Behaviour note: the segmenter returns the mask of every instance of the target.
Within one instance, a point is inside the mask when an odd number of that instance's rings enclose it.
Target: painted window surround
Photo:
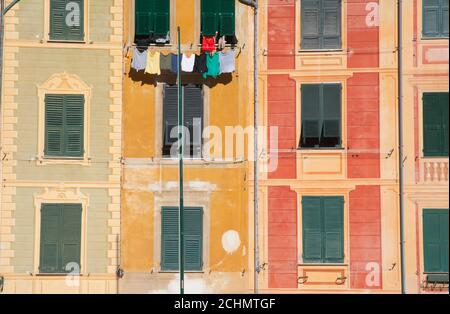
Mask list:
[[[351,72],[344,72],[336,74],[336,72],[325,72],[320,76],[314,76],[310,74],[298,72],[298,74],[292,74],[291,76],[296,82],[296,146],[300,142],[301,130],[301,123],[302,119],[301,112],[301,84],[311,84],[334,83],[341,84],[342,88],[341,99],[341,130],[341,148],[297,148],[297,178],[302,178],[302,155],[316,155],[335,156],[340,158],[342,165],[340,173],[333,174],[339,178],[347,178],[345,161],[348,149],[347,140],[347,107],[346,103],[347,95],[347,79],[352,76]]]
[[[417,0],[417,24],[418,36],[417,40],[419,44],[419,45],[427,42],[430,43],[436,44],[440,44],[440,43],[448,45],[448,42],[449,38],[447,37],[424,37],[423,34],[423,0]]]
[[[176,186],[172,189],[165,183],[165,188],[158,193],[155,193],[154,202],[154,213],[153,217],[154,225],[153,237],[154,241],[153,246],[153,262],[152,271],[159,273],[163,275],[168,274],[179,273],[176,271],[161,271],[161,238],[162,222],[161,215],[162,207],[179,207],[178,198],[179,194]],[[204,273],[209,272],[210,264],[210,230],[211,208],[210,202],[211,196],[209,190],[205,193],[204,189],[195,190],[195,188],[187,186],[186,188],[184,197],[185,201],[184,205],[187,207],[199,207],[203,208],[203,271],[193,271],[187,273],[197,274],[200,276]]]
[[[295,43],[296,51],[304,55],[313,55],[334,54],[338,55],[343,54],[347,56],[346,52],[347,50],[347,19],[345,18],[347,15],[347,1],[342,1],[341,16],[341,33],[342,47],[339,49],[334,49],[302,50],[301,47],[301,1],[297,0],[295,6],[295,22],[296,26]]]
[[[89,18],[89,12],[90,0],[84,0],[84,13],[83,11],[84,17],[84,40],[80,41],[69,41],[51,40],[49,36],[50,30],[50,0],[45,0],[44,5],[44,37],[42,41],[50,43],[72,43],[83,44],[90,43]]]
[[[423,117],[423,94],[425,93],[442,92],[448,92],[448,87],[445,89],[439,88],[439,86],[437,86],[430,90],[429,88],[423,89],[419,88],[418,91],[418,95],[419,99],[418,108],[419,131],[419,150],[420,158],[423,159],[436,161],[439,160],[445,161],[449,162],[449,157],[425,157],[424,154],[423,150],[424,146],[424,140]]]
[[[158,127],[163,125],[163,99],[164,83],[157,83],[155,95],[155,137],[155,156],[154,161],[155,161],[167,164],[174,164],[174,165],[178,163],[178,159],[163,157],[161,147],[162,149],[162,144],[163,132],[162,127]],[[203,84],[204,102],[203,115],[203,119],[204,129],[208,127],[210,123],[210,88]],[[205,163],[209,163],[212,161],[208,161],[203,158],[191,158],[185,157],[184,159],[186,163],[191,164]]]
[[[425,273],[424,266],[425,262],[424,249],[424,244],[423,221],[423,215],[424,209],[431,208],[441,209],[444,211],[448,211],[448,202],[447,205],[443,204],[440,202],[439,206],[431,206],[424,204],[420,204],[419,207],[418,215],[417,219],[419,220],[417,225],[419,229],[417,231],[419,235],[419,240],[418,238],[419,245],[418,250],[419,250],[418,254],[420,258],[420,263],[418,266],[418,278],[421,285],[426,281],[426,278],[427,274]]]
[[[39,122],[38,131],[38,142],[37,165],[62,164],[80,165],[87,166],[91,165],[91,162],[89,149],[90,145],[89,141],[90,135],[90,104],[92,87],[89,86],[76,75],[65,73],[53,74],[47,81],[37,87],[38,91]],[[84,153],[82,158],[46,157],[44,153],[45,143],[45,94],[80,94],[84,95],[85,102],[84,111]]]
[[[170,43],[163,45],[164,46],[162,47],[167,46],[171,47],[177,43],[176,12],[176,0],[170,0]],[[135,0],[131,0],[131,9],[129,13],[129,33],[127,37],[127,39],[130,44],[134,42],[135,28],[135,10],[136,6],[135,4]],[[154,48],[160,48],[158,47],[160,46],[156,47]]]
[[[46,276],[53,277],[58,276],[58,274],[39,274],[40,250],[41,222],[41,210],[42,204],[81,204],[82,208],[81,238],[80,267],[80,271],[79,275],[82,276],[87,274],[86,264],[87,260],[87,256],[86,252],[87,246],[87,212],[89,204],[89,199],[87,195],[82,194],[79,188],[73,189],[69,189],[62,186],[61,187],[52,189],[46,188],[42,194],[34,195],[35,216],[34,241],[33,271],[32,275]],[[59,275],[66,277],[67,273]]]
[[[300,270],[305,271],[318,269],[325,271],[331,268],[342,272],[347,277],[342,285],[336,285],[336,287],[340,289],[344,288],[348,288],[350,272],[349,263],[350,262],[349,227],[350,223],[349,219],[349,192],[355,188],[350,186],[349,187],[331,188],[318,189],[316,188],[309,189],[297,188],[293,188],[297,193],[297,236],[298,258],[298,270],[300,275]],[[303,251],[302,206],[302,198],[305,196],[339,196],[344,197],[344,262],[335,264],[325,263],[303,263],[302,255]],[[321,289],[320,285],[314,287],[313,288]],[[309,290],[313,286],[308,286]],[[301,284],[298,288],[302,288]]]

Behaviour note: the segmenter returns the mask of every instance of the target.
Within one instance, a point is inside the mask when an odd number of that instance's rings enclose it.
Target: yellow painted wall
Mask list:
[[[175,274],[159,273],[159,248],[155,247],[160,239],[158,212],[163,205],[178,203],[178,170],[176,161],[162,160],[159,146],[162,127],[155,118],[163,113],[157,106],[157,82],[175,83],[175,75],[167,77],[163,75],[157,77],[129,72],[133,48],[133,19],[132,1],[125,1],[124,19],[125,29],[125,45],[130,48],[125,58],[123,128],[124,175],[122,181],[122,244],[121,265],[126,273],[120,287],[121,292],[168,291]],[[200,274],[188,274],[187,278],[192,278],[195,292],[246,291],[249,282],[248,258],[249,260],[247,193],[248,166],[246,161],[216,162],[188,161],[185,166],[185,206],[203,206],[207,221],[204,225],[204,243],[209,243],[204,249],[204,272]],[[241,46],[251,47],[247,33],[250,10],[236,3],[236,34],[239,41],[238,49],[237,70],[231,77],[224,76],[206,81],[209,97],[205,96],[206,123],[219,127],[225,136],[225,126],[247,126],[247,107],[251,102],[248,77],[249,50]],[[173,0],[171,12],[171,39],[175,43],[177,25],[182,29],[181,41],[182,51],[201,52],[198,46],[200,6],[200,0]],[[222,234],[229,230],[238,231],[241,243],[238,249],[229,255],[222,246]],[[176,53],[176,44],[162,48],[149,48],[166,53]],[[200,81],[190,75],[183,75],[183,82]]]

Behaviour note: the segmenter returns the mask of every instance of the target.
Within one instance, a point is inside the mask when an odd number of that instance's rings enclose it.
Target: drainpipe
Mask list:
[[[254,293],[258,295],[258,278],[260,270],[259,251],[259,231],[258,222],[259,218],[258,207],[258,196],[259,182],[258,173],[259,147],[258,138],[259,134],[258,127],[258,68],[259,70],[258,61],[258,4],[257,0],[239,0],[240,3],[252,7],[254,11],[254,87]]]
[[[405,250],[405,224],[404,193],[404,154],[403,147],[404,149],[403,128],[403,55],[403,48],[402,23],[403,19],[402,12],[402,0],[398,0],[397,4],[398,24],[397,28],[398,38],[398,111],[398,126],[399,134],[398,132],[399,148],[399,196],[400,218],[400,235],[401,257],[401,290],[402,294],[406,294],[406,276],[405,269],[406,271]]]

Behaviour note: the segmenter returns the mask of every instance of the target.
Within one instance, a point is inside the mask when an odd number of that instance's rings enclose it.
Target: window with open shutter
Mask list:
[[[448,30],[449,20],[449,0],[423,0],[422,16],[423,32],[423,37],[434,38],[448,38],[449,34],[449,28]]]
[[[342,88],[340,84],[305,84],[301,85],[302,117],[300,148],[333,148],[341,146],[341,136],[342,132],[341,117],[342,113],[341,104],[341,90]]]
[[[323,49],[337,49],[341,48],[341,10],[342,0],[301,0],[301,48],[306,50]]]
[[[203,267],[203,208],[186,207],[184,213],[184,227],[185,271],[201,271]],[[175,271],[179,270],[179,209],[176,207],[162,207],[162,214],[161,261],[161,269],[164,271]]]
[[[201,31],[203,35],[208,36],[212,36],[216,34],[216,31],[221,36],[231,36],[235,34],[235,0],[201,0]]]
[[[448,151],[449,143],[448,139],[449,127],[449,120],[448,113],[449,115],[448,93],[423,93],[423,152],[425,157],[444,157],[448,156]]]
[[[80,267],[81,241],[81,215],[82,209],[81,204],[43,204],[41,210],[41,226],[40,249],[40,262],[39,269],[40,273],[67,273],[73,270],[74,263]]]
[[[50,0],[50,31],[49,36],[50,40],[73,41],[80,41],[84,40],[84,0]]]
[[[76,158],[83,157],[84,151],[84,95],[77,95],[47,94],[45,98],[45,150],[44,152],[46,157],[72,157]]]
[[[170,0],[135,0],[135,34],[136,40],[141,39],[147,39],[154,43],[159,38],[166,38],[170,31]]]
[[[343,197],[332,197],[310,196],[304,196],[302,200],[303,262],[308,263],[342,263],[344,260],[344,236],[343,232],[344,224],[344,201]]]
[[[186,156],[197,157],[201,157],[202,138],[203,126],[203,106],[204,102],[203,97],[203,90],[201,86],[193,85],[182,85],[182,90],[184,109],[184,125],[189,132],[189,145],[184,150]],[[170,153],[172,145],[177,142],[177,137],[171,138],[170,133],[173,128],[178,126],[178,90],[177,86],[165,85],[164,92],[164,99],[163,104],[164,108],[163,112],[163,156],[170,156]]]
[[[448,273],[449,269],[449,223],[449,213],[448,209],[423,209],[423,237],[424,259],[424,271],[427,273]]]

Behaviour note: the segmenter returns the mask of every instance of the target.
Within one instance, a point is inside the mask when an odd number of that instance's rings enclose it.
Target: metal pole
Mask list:
[[[184,115],[182,95],[181,74],[181,58],[180,27],[177,28],[178,45],[177,68],[178,101],[178,132],[179,154],[179,257],[180,279],[180,294],[183,295],[184,293],[184,234],[184,202],[183,179],[183,170],[184,138]]]
[[[403,128],[403,77],[402,79],[403,71],[403,46],[402,42],[403,38],[402,33],[402,23],[403,19],[402,12],[402,0],[398,0],[397,15],[398,13],[398,24],[397,28],[398,36],[398,105],[398,117],[399,163],[399,196],[400,218],[400,236],[401,258],[401,290],[402,294],[406,294],[406,276],[405,272],[406,268],[405,253],[405,224],[404,197],[404,154],[403,147],[404,149]]]

